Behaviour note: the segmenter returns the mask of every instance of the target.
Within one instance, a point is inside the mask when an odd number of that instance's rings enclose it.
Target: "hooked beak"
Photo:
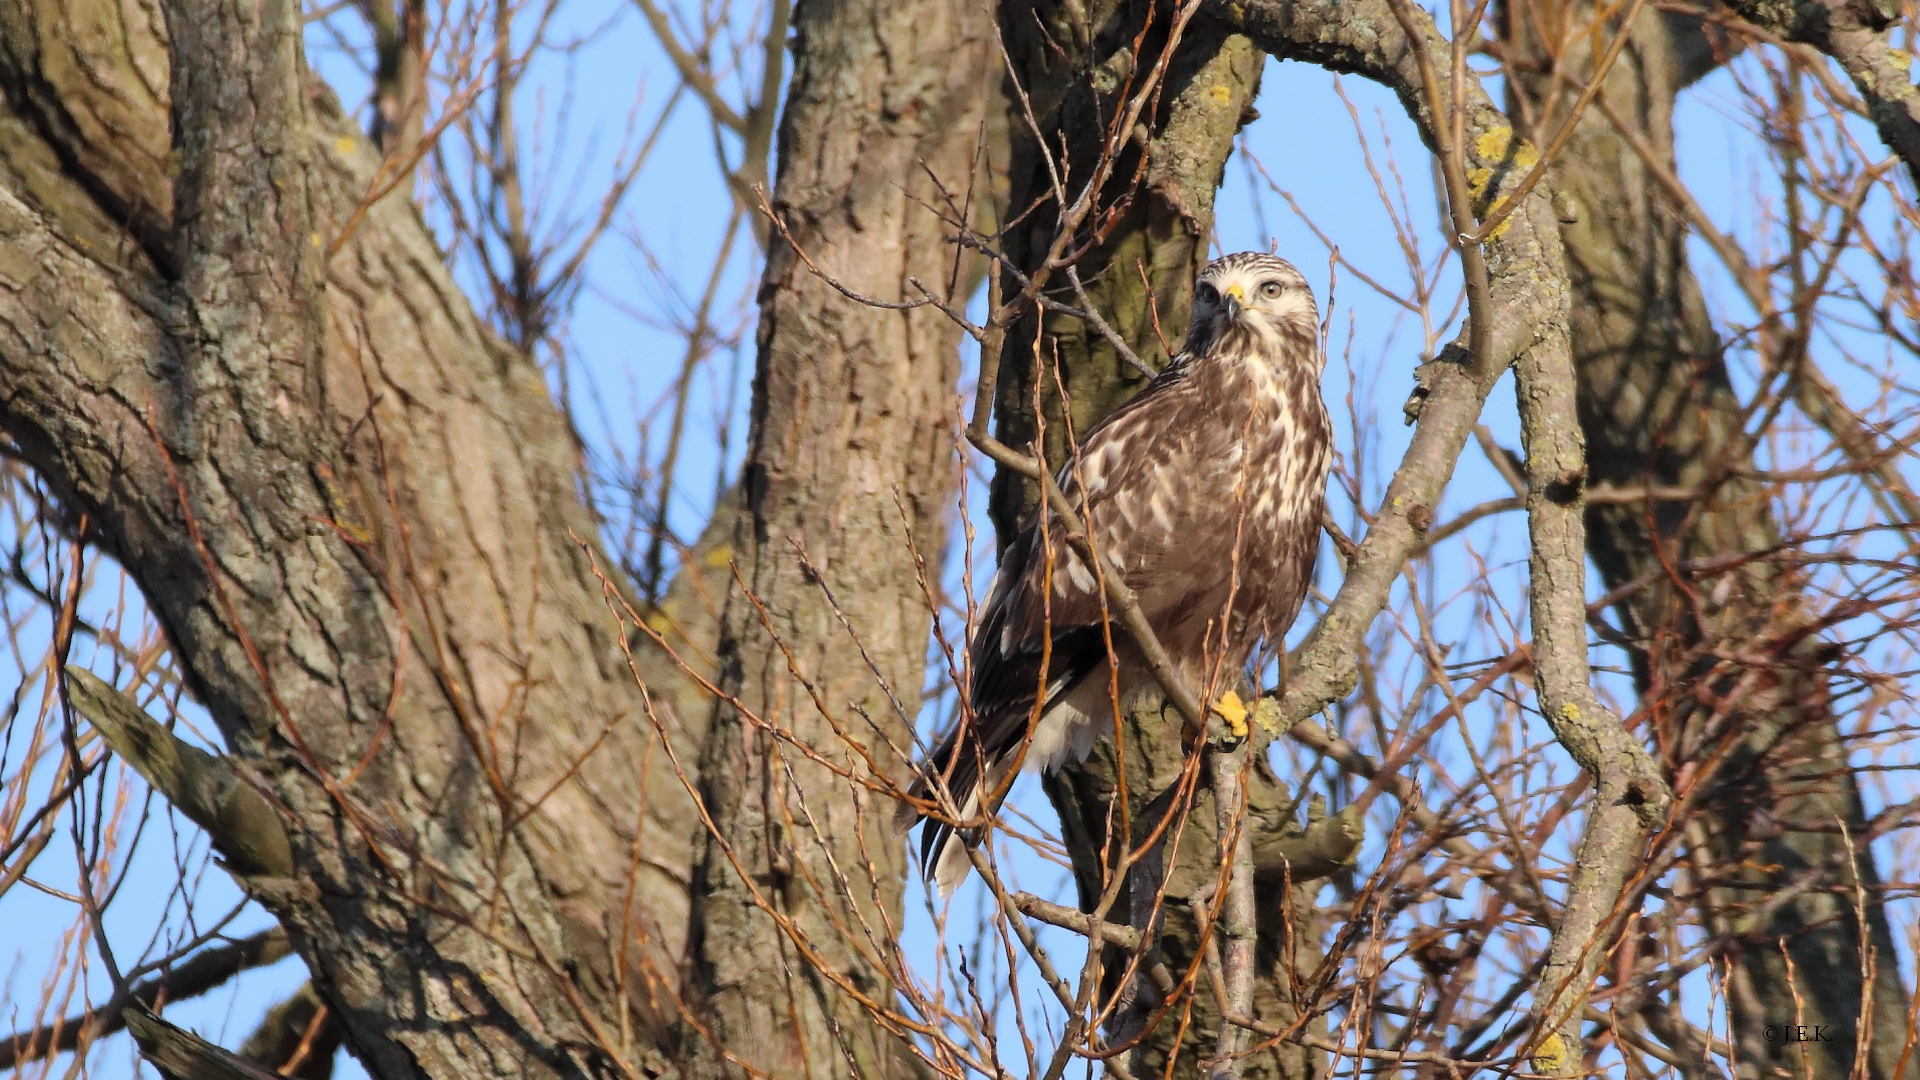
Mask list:
[[[1237,283],[1227,287],[1223,294],[1223,299],[1229,321],[1236,320],[1245,302],[1243,287]]]

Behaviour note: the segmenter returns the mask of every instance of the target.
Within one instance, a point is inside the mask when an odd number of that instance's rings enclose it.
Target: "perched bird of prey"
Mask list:
[[[1088,525],[1090,545],[1123,574],[1156,636],[1193,693],[1223,696],[1261,639],[1280,640],[1302,607],[1317,553],[1332,442],[1331,422],[1318,388],[1322,366],[1316,304],[1305,278],[1288,262],[1264,253],[1242,252],[1215,260],[1198,277],[1185,347],[1147,387],[1086,434],[1077,452],[1059,471],[1057,483]],[[961,721],[927,758],[911,794],[929,800],[942,784],[965,822],[996,808],[1010,774],[1023,762],[1050,772],[1066,762],[1083,760],[1100,733],[1112,730],[1109,657],[1099,582],[1063,539],[1065,523],[1053,518],[1043,538],[1037,510],[1006,549],[971,639],[971,684]],[[929,819],[922,833],[922,855],[942,894],[949,894],[970,868],[964,845],[977,842],[980,831]],[[1155,688],[1153,677],[1123,628],[1111,634],[1121,704]],[[897,820],[903,830],[919,819],[913,804],[903,802]]]

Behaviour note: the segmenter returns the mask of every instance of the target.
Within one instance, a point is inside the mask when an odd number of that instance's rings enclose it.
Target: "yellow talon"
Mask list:
[[[1214,709],[1225,721],[1236,738],[1245,738],[1248,733],[1248,710],[1234,691],[1228,691],[1219,700]]]

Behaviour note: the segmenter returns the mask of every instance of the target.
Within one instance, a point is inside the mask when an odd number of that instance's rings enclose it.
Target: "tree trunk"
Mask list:
[[[764,279],[751,438],[733,550],[739,578],[727,602],[719,651],[723,689],[733,700],[717,710],[703,757],[703,792],[713,823],[695,879],[700,919],[692,979],[701,1017],[682,1037],[693,1075],[740,1075],[740,1064],[778,1077],[907,1076],[919,1065],[905,1042],[870,1020],[867,1006],[892,1008],[906,854],[889,824],[894,804],[869,782],[908,776],[932,610],[920,574],[937,574],[954,486],[954,402],[960,329],[934,306],[888,311],[850,300],[814,270],[861,296],[892,303],[922,299],[921,287],[961,307],[981,277],[977,258],[945,243],[975,196],[993,54],[989,13],[973,0],[911,5],[872,1],[800,4],[795,14],[795,70],[780,134],[775,234]]]
[[[166,628],[192,688],[220,725],[235,765],[275,803],[295,854],[293,876],[243,881],[288,927],[355,1050],[375,1076],[607,1075],[666,1071],[686,955],[700,822],[682,780],[697,784],[709,702],[657,648],[635,644],[646,695],[625,660],[593,521],[578,499],[574,449],[538,369],[487,331],[446,271],[433,239],[405,199],[362,206],[380,157],[304,69],[294,5],[161,11],[134,2],[45,5],[0,2],[0,424],[60,497],[70,526],[123,563]],[[649,617],[696,666],[712,662],[711,636],[680,589]]]
[[[1703,827],[1691,838],[1713,869],[1700,897],[1710,930],[1738,933],[1729,1000],[1743,1074],[1843,1077],[1853,1072],[1857,1036],[1871,1020],[1870,1076],[1893,1078],[1907,1038],[1906,1001],[1870,849],[1861,841],[1855,854],[1833,824],[1843,821],[1857,839],[1864,829],[1858,791],[1829,701],[1831,650],[1815,635],[1794,574],[1767,560],[1678,589],[1670,575],[1687,561],[1765,550],[1782,541],[1765,489],[1731,470],[1753,465],[1741,402],[1732,389],[1719,340],[1686,257],[1686,224],[1656,176],[1599,106],[1585,112],[1553,171],[1553,184],[1577,206],[1577,220],[1562,228],[1574,287],[1573,324],[1590,483],[1713,490],[1704,505],[1684,499],[1590,507],[1591,554],[1610,589],[1644,578],[1653,580],[1616,609],[1632,639],[1636,682],[1671,777],[1723,745],[1730,751],[1714,773],[1693,778],[1692,802]],[[1604,83],[1604,106],[1673,169],[1673,110],[1678,93],[1715,63],[1699,23],[1647,9]],[[1553,56],[1537,32],[1545,11],[1513,5],[1503,15],[1513,79],[1510,115],[1551,125],[1528,133],[1537,143],[1552,136],[1594,65],[1588,36]],[[1772,670],[1733,669],[1702,655],[1702,645],[1774,652]],[[1833,1041],[1800,1046],[1765,1038],[1767,1025],[1830,1024]],[[1745,910],[1798,883],[1804,890],[1750,930]],[[1861,1015],[1863,945],[1875,955],[1871,1018]],[[1853,913],[1856,884],[1869,898],[1864,930]],[[1737,707],[1718,716],[1711,701],[1730,693]],[[1566,17],[1582,25],[1593,9],[1581,6]],[[1553,82],[1555,69],[1577,76]]]

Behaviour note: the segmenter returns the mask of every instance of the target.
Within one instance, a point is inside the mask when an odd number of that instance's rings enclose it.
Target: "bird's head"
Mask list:
[[[1231,328],[1239,327],[1263,337],[1271,336],[1292,340],[1304,336],[1317,340],[1317,305],[1305,277],[1289,262],[1267,253],[1249,251],[1227,255],[1208,264],[1196,282],[1187,347],[1189,352],[1204,353]]]

